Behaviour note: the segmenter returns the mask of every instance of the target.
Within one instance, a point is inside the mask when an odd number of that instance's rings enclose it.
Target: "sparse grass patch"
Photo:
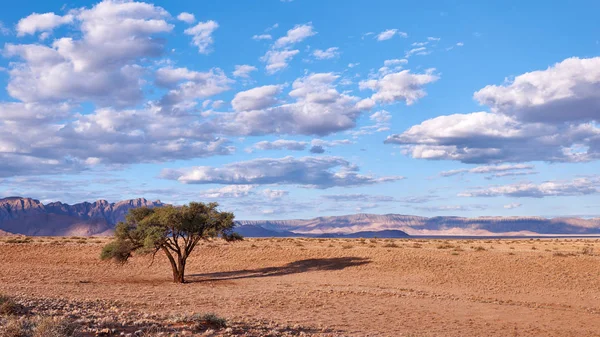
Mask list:
[[[453,245],[448,243],[444,243],[439,245],[438,244],[437,249],[450,249],[456,247]]]
[[[475,246],[477,247],[472,247],[474,251],[480,252],[481,251],[486,251],[486,248],[482,246]]]
[[[0,316],[13,316],[23,314],[25,313],[25,307],[15,301],[10,297],[4,295],[0,295]]]
[[[594,255],[594,248],[589,246],[583,247],[581,254],[586,255]]]
[[[558,251],[553,253],[553,256],[558,257],[563,257],[576,256],[576,254],[567,252],[558,252]]]
[[[6,240],[5,243],[14,244],[25,244],[32,243],[33,241],[31,238],[27,237],[23,238],[14,238]]]
[[[353,245],[349,244],[344,244],[343,246],[342,244],[342,249],[349,249],[353,248]]]
[[[32,337],[69,337],[74,336],[77,329],[77,325],[73,322],[69,320],[49,317],[45,317],[40,320],[36,325],[35,331]]]
[[[389,248],[397,248],[401,247],[394,242],[390,242],[392,243],[387,243],[382,247]]]
[[[414,248],[422,248],[422,245],[419,243],[415,243],[411,246]]]

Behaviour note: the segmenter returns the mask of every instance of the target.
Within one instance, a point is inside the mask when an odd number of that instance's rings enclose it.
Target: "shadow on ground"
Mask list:
[[[292,262],[283,266],[262,268],[256,269],[209,273],[188,275],[187,282],[199,282],[212,281],[229,280],[278,276],[303,273],[314,271],[330,271],[341,270],[349,267],[358,266],[370,263],[370,259],[355,257],[343,257],[339,258],[308,259]]]

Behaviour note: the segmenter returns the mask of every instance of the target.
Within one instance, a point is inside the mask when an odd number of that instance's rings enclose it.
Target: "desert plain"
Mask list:
[[[188,260],[186,284],[173,284],[167,260],[161,254],[153,261],[147,256],[135,256],[125,266],[99,260],[99,253],[109,238],[33,238],[26,240],[0,238],[0,294],[6,295],[44,315],[62,315],[91,325],[85,335],[136,335],[152,336],[145,326],[151,323],[157,332],[162,319],[173,329],[174,333],[160,332],[155,335],[338,336],[600,336],[600,239],[485,239],[471,240],[395,239],[315,239],[299,238],[247,239],[241,242],[227,243],[218,240],[202,243]],[[228,320],[230,327],[199,330],[176,329],[183,326],[171,317],[185,317],[195,313],[213,313]],[[110,330],[94,329],[102,323],[110,325]]]

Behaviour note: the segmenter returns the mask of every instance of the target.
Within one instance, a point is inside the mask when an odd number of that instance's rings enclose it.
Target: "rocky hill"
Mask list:
[[[35,235],[57,235],[78,236],[101,235],[112,230],[115,224],[123,220],[129,209],[143,206],[156,207],[164,205],[159,201],[149,201],[142,198],[122,201],[115,203],[110,203],[105,200],[99,200],[91,203],[86,202],[70,205],[59,202],[55,202],[44,205],[39,201],[31,198],[12,197],[0,199],[0,231],[10,232],[14,234]]]

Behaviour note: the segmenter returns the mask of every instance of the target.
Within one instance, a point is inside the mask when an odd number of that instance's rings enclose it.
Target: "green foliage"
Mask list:
[[[175,282],[183,282],[183,274],[186,260],[195,248],[199,241],[217,237],[221,237],[228,241],[242,240],[242,236],[232,231],[235,225],[233,213],[219,211],[217,203],[204,204],[204,203],[193,202],[188,205],[180,207],[169,206],[157,208],[150,208],[146,207],[131,209],[124,222],[118,224],[115,229],[115,240],[105,246],[100,257],[104,260],[111,259],[119,263],[124,263],[135,254],[155,254],[161,250],[166,254],[172,266]]]

